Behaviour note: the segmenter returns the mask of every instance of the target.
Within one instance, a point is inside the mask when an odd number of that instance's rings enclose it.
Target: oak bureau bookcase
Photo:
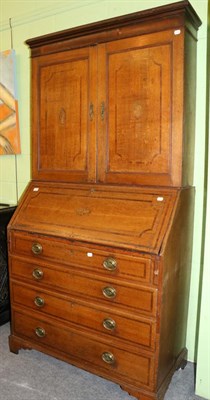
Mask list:
[[[197,31],[201,22],[188,0],[171,4],[27,40],[32,60],[32,178],[8,227],[11,306],[12,312],[10,350],[16,353],[22,348],[31,348],[41,351],[118,383],[123,389],[140,400],[162,400],[175,369],[185,366],[187,355],[185,344],[192,243],[194,190],[192,186],[193,169]]]

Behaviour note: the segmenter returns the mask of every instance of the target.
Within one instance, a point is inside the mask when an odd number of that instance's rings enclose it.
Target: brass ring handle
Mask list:
[[[110,352],[104,352],[102,355],[102,359],[105,363],[109,364],[113,364],[115,363],[115,359],[114,355]]]
[[[115,298],[117,293],[115,288],[111,287],[106,287],[102,289],[102,292],[104,296],[111,299],[111,298]]]
[[[109,257],[103,261],[103,267],[108,270],[110,271],[114,271],[117,267],[117,262],[113,257]]]
[[[39,337],[41,338],[46,336],[46,334],[45,329],[40,327],[36,327],[35,330],[35,334]]]
[[[42,297],[36,296],[34,300],[35,305],[38,307],[43,307],[45,303],[44,299]]]
[[[109,318],[107,318],[103,320],[103,327],[108,330],[113,331],[116,327],[116,323],[113,319]]]
[[[44,274],[42,270],[38,269],[34,269],[32,273],[32,274],[35,279],[39,280],[43,278],[43,274]]]
[[[36,255],[37,255],[41,254],[43,249],[41,244],[39,243],[33,243],[32,248],[32,252]]]

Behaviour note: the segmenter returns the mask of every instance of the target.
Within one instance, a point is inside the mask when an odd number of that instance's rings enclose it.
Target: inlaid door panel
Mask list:
[[[99,51],[101,70],[99,78],[99,87],[103,87],[100,93],[101,104],[104,104],[105,115],[99,117],[99,133],[101,148],[105,148],[104,154],[99,157],[99,180],[114,183],[130,183],[157,184],[157,178],[164,184],[171,184],[172,144],[172,110],[173,88],[173,42],[178,39],[171,30],[157,34],[145,35],[133,38],[108,43],[100,46]]]
[[[91,55],[91,51],[89,48],[62,53],[54,56],[41,57],[40,61],[34,60],[35,68],[34,76],[36,83],[39,87],[38,92],[40,96],[37,100],[37,105],[39,120],[35,121],[38,131],[38,140],[36,143],[38,157],[34,159],[34,173],[40,177],[45,178],[66,180],[73,181],[87,181],[90,173],[90,180],[94,180],[95,161],[90,163],[91,155],[91,151],[95,152],[95,134],[94,121],[88,118],[89,108],[92,101],[91,84],[91,59],[94,65],[94,55]],[[33,136],[36,137],[37,133],[36,131]]]

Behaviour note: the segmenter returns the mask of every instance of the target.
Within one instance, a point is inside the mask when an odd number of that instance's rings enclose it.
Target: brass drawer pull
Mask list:
[[[113,319],[109,318],[107,318],[103,320],[103,327],[108,330],[113,331],[116,327],[116,323]]]
[[[38,269],[34,269],[32,273],[32,274],[35,279],[39,280],[43,278],[43,274],[44,274],[42,270]]]
[[[115,288],[111,287],[106,287],[102,289],[102,292],[105,297],[110,298],[115,298],[117,293]]]
[[[34,300],[35,305],[38,307],[43,307],[45,303],[44,299],[38,296],[36,296]]]
[[[115,363],[115,359],[114,355],[110,352],[104,352],[102,355],[102,359],[105,363],[109,364],[113,364]]]
[[[109,257],[103,261],[103,267],[108,270],[110,271],[114,271],[117,267],[117,262],[113,257]]]
[[[39,337],[41,338],[46,336],[46,333],[44,328],[38,327],[36,328],[35,329],[35,334]]]
[[[32,252],[36,255],[41,254],[43,249],[42,250],[42,245],[39,243],[33,243],[32,248]]]

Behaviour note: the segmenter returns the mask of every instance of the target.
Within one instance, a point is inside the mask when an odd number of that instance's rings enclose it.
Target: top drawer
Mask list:
[[[153,262],[150,258],[139,257],[136,253],[132,252],[128,254],[121,253],[110,248],[105,247],[93,246],[92,244],[84,246],[68,240],[58,239],[38,235],[26,234],[14,231],[12,231],[10,239],[10,253],[16,255],[29,257],[37,260],[49,261],[74,266],[81,268],[86,269],[95,273],[110,274],[116,277],[138,281],[146,283],[150,283],[153,270]]]

